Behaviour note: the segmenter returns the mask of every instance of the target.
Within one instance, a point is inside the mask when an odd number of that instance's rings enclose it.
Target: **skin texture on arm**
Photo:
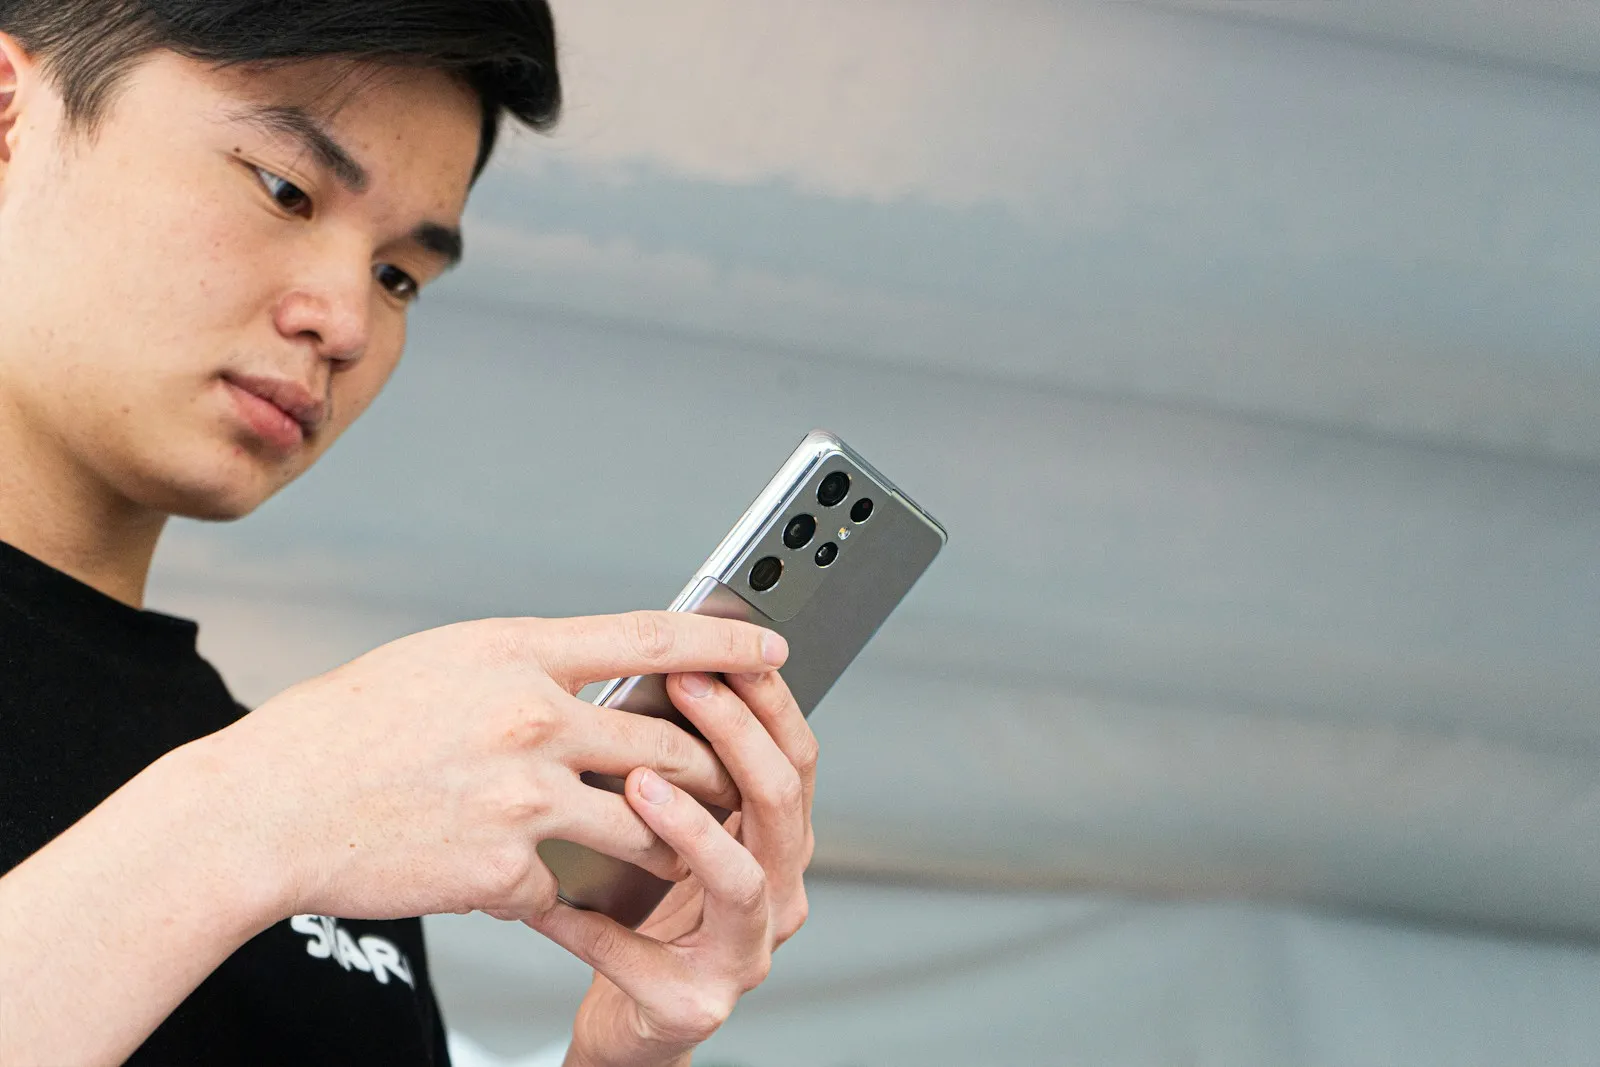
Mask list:
[[[253,839],[250,827],[229,821],[243,808],[213,764],[187,747],[163,757],[27,861],[0,878],[0,1064],[11,1066],[118,1064],[227,956],[282,915],[286,888],[264,842]]]

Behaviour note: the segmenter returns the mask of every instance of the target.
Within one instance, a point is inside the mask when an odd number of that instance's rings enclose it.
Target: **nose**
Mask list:
[[[285,337],[298,342],[309,342],[318,357],[338,365],[352,364],[361,358],[369,346],[371,330],[371,278],[368,272],[346,269],[337,276],[325,270],[317,280],[305,279],[282,296],[275,310],[275,321],[278,331]]]

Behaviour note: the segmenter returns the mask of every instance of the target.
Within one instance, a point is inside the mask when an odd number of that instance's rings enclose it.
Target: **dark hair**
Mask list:
[[[75,128],[91,135],[107,114],[124,77],[148,54],[164,49],[221,67],[269,66],[327,57],[382,64],[436,68],[458,77],[480,96],[484,117],[475,177],[491,156],[505,112],[538,131],[552,128],[560,114],[561,94],[553,19],[546,0],[0,0],[0,27],[38,58],[62,94],[67,119]]]

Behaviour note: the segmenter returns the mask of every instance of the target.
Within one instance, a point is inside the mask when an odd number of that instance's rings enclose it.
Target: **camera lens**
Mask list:
[[[858,524],[866,522],[872,515],[874,507],[873,501],[869,498],[861,498],[853,507],[850,514],[853,522]]]
[[[749,579],[751,587],[758,592],[766,592],[775,586],[781,576],[783,564],[778,558],[769,556],[761,559],[753,566]]]
[[[814,518],[806,513],[793,518],[786,527],[783,537],[783,541],[788,548],[798,550],[809,544],[815,533],[817,524]]]
[[[851,483],[849,475],[842,471],[835,471],[827,476],[822,482],[818,491],[818,500],[822,506],[831,508],[838,505],[848,495]]]
[[[815,561],[819,567],[827,567],[835,561],[839,553],[839,546],[833,542],[826,542],[818,549],[815,556]]]

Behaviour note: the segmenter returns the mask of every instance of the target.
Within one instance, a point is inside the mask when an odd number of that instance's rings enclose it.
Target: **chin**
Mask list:
[[[218,500],[197,501],[188,506],[177,509],[167,509],[168,514],[173,516],[207,522],[223,523],[232,522],[245,517],[254,511],[264,501]]]
[[[210,522],[231,522],[245,517],[257,509],[268,497],[257,493],[217,491],[197,491],[190,486],[185,489],[166,493],[156,499],[143,501],[154,509],[171,516]]]
[[[172,516],[212,522],[229,522],[248,516],[279,490],[288,479],[278,479],[259,462],[249,461],[244,464],[229,464],[204,471],[165,471],[153,478],[147,479],[138,492],[130,495],[144,506]]]

